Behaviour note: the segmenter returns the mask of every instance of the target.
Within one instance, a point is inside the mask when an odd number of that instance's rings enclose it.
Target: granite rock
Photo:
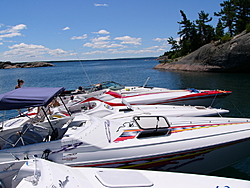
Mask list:
[[[212,42],[203,46],[195,51],[183,57],[176,61],[168,63],[162,63],[157,65],[154,69],[176,70],[183,71],[189,71],[212,72],[250,72],[250,33],[243,32],[232,39],[226,43],[222,43],[221,41]]]

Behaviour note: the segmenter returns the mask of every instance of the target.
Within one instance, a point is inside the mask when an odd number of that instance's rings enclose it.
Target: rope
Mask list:
[[[222,118],[222,115],[217,111],[218,116]]]
[[[90,84],[91,86],[92,84],[92,83],[83,65],[80,59],[79,58],[78,53],[75,52],[77,57],[79,61],[86,76]]]
[[[217,93],[214,97],[212,102],[210,106],[212,106],[213,105],[216,98],[218,94]]]
[[[233,103],[231,99],[230,100],[236,110],[240,113],[242,117],[246,117],[245,116],[239,109],[240,108],[236,108],[238,107]],[[230,98],[230,97],[229,96],[229,98]]]

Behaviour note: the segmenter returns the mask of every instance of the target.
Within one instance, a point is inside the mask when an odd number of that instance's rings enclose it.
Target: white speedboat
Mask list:
[[[99,167],[133,168],[144,169],[163,170],[184,172],[203,173],[205,174],[232,164],[241,159],[250,155],[250,151],[248,149],[250,145],[250,119],[228,118],[180,118],[150,117],[135,117],[134,121],[122,119],[122,121],[106,120],[97,117],[89,116],[75,116],[72,122],[54,130],[47,128],[41,130],[36,125],[32,125],[29,129],[25,129],[21,134],[13,134],[8,138],[0,151],[0,162],[8,161],[12,159],[25,159],[30,158],[34,155],[56,162],[72,166]]]
[[[184,172],[203,173],[205,174],[229,165],[249,155],[250,137],[250,119],[236,118],[204,117],[176,117],[152,116],[148,115],[125,118],[114,119],[110,120],[82,114],[77,116],[61,117],[48,116],[46,121],[34,123],[30,122],[21,127],[6,139],[1,137],[0,149],[0,162],[5,162],[14,159],[18,160],[32,158],[30,157],[35,156],[71,166],[133,168],[163,170]],[[1,110],[10,106],[15,109],[22,108],[22,99],[26,99],[25,92],[28,94],[32,93],[33,88],[27,89],[22,88],[9,93],[8,97],[5,93],[0,102],[5,105],[0,105]],[[56,92],[50,93],[43,100],[43,104],[48,104],[53,100],[55,93],[61,91],[61,87]],[[38,98],[42,90],[37,88],[33,89],[41,91],[33,94],[33,98]],[[24,92],[22,96],[18,95],[19,92]],[[34,107],[34,101],[30,101]],[[25,108],[29,107],[23,103]],[[17,105],[15,106],[16,101],[18,101]]]
[[[170,90],[168,91],[161,92],[139,93],[135,93],[123,95],[119,95],[118,93],[111,91],[106,92],[105,95],[98,96],[97,98],[106,101],[104,100],[108,97],[106,95],[110,95],[108,102],[113,103],[113,105],[121,105],[120,103],[120,99],[124,99],[129,103],[132,105],[152,105],[161,104],[182,105],[203,106],[213,106],[218,100],[227,96],[232,93],[231,91],[211,90],[203,90],[196,92],[198,91],[188,90]],[[113,97],[113,99],[110,98]]]
[[[43,159],[35,158],[35,159],[16,161],[11,161],[0,164],[0,188],[43,188],[48,187],[55,188],[59,187],[68,188],[96,188],[117,187],[121,188],[124,187],[144,187],[161,188],[165,187],[178,188],[182,187],[191,188],[218,188],[222,187],[235,188],[250,188],[250,181],[229,178],[208,176],[204,175],[189,174],[168,172],[158,172],[154,171],[138,170],[99,168],[74,168],[60,164],[54,163]]]
[[[151,87],[141,86],[143,87],[133,86],[122,86],[122,85],[112,81],[107,81],[94,85],[83,88],[83,90],[86,92],[82,94],[74,94],[74,96],[81,99],[81,100],[85,100],[91,97],[97,98],[103,101],[107,101],[112,103],[115,105],[121,105],[119,99],[123,98],[127,101],[132,105],[158,104],[184,105],[201,106],[212,106],[216,103],[221,99],[231,94],[231,91],[213,90],[198,90],[193,88],[182,90],[172,90],[164,88]],[[100,85],[102,86],[100,89]],[[95,86],[98,85],[98,87]]]
[[[90,98],[85,102],[80,101],[77,103],[76,101],[71,103],[68,107],[69,111],[73,114],[78,114],[81,112],[88,115],[92,115],[98,117],[102,117],[108,119],[115,119],[120,118],[131,117],[141,115],[153,115],[173,117],[181,117],[210,116],[219,116],[225,113],[229,113],[229,110],[213,108],[212,107],[196,106],[192,106],[170,105],[131,105],[122,99],[123,106],[111,106],[111,103],[102,101],[94,98]],[[59,115],[59,114],[63,115],[68,114],[64,107],[58,107],[53,110],[55,114]]]
[[[59,119],[61,120],[56,120],[52,118],[48,121],[48,117],[44,115],[47,114],[48,107],[44,108],[44,106],[48,106],[49,103],[54,100],[54,98],[64,91],[64,88],[22,88],[11,91],[0,95],[0,110],[3,111],[17,109],[21,113],[17,116],[1,122],[0,130],[0,148],[6,143],[7,139],[9,139],[11,135],[22,135],[27,127],[27,125],[36,124],[36,130],[42,131],[46,132],[49,128],[52,132],[55,128],[63,126],[66,123],[71,121],[72,119],[70,116]],[[28,107],[29,110],[23,113],[20,110]],[[8,144],[13,144],[12,142]]]

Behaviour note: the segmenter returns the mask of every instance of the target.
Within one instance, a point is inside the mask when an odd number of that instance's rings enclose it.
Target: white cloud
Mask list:
[[[127,53],[132,54],[136,54],[151,53],[157,53],[162,52],[163,49],[158,50],[160,49],[154,50],[148,49],[132,50],[121,50],[113,49],[112,51],[108,51],[112,54],[129,54]]]
[[[16,44],[12,46],[9,46],[10,51],[5,51],[3,54],[3,56],[15,58],[13,57],[23,57],[30,58],[39,57],[42,55],[46,55],[57,56],[55,57],[61,56],[70,55],[69,53],[61,49],[50,49],[45,47],[41,45],[38,45],[21,43],[20,44]]]
[[[42,49],[46,48],[41,45],[32,45],[34,44],[29,45],[24,43],[19,43],[21,44],[16,44],[12,46],[9,46],[10,49],[26,49],[24,48],[28,49],[26,48],[33,49]]]
[[[56,49],[52,50],[50,49],[46,52],[49,54],[53,56],[60,56],[67,55],[69,54],[65,51],[61,49]]]
[[[19,32],[20,30],[27,29],[27,26],[23,24],[19,24],[19,25],[14,26],[9,29],[8,28],[8,32],[13,33]]]
[[[87,34],[85,34],[81,36],[74,36],[70,39],[72,40],[81,39],[86,39],[87,38]]]
[[[98,42],[101,41],[110,40],[110,36],[108,35],[109,36],[95,38],[91,39],[93,43],[94,42]]]
[[[90,43],[86,43],[82,46],[86,47],[97,48],[102,48],[100,49],[105,48],[115,48],[119,47],[123,48],[123,45],[111,43],[108,41],[97,41],[99,42]]]
[[[68,27],[66,27],[61,30],[69,30],[71,28],[67,26]]]
[[[107,51],[90,51],[92,52],[86,52],[81,54],[84,55],[89,55],[102,54],[106,54],[109,52]]]
[[[86,42],[83,46],[85,47],[98,48],[115,48],[119,47],[123,48],[124,46],[120,44],[115,44],[114,42],[110,41],[110,36],[106,36],[102,37],[99,37],[91,39],[91,42],[87,43]]]
[[[17,36],[21,36],[21,33],[10,33],[6,34],[0,35],[0,39],[5,38],[9,38]]]
[[[27,29],[27,26],[23,24],[18,24],[20,25],[12,26],[10,28],[3,30],[0,31],[0,40],[2,40],[4,38],[9,38],[17,36],[21,36],[23,35],[19,32],[22,31],[20,30]]]
[[[162,44],[164,47],[168,47],[168,38],[156,38],[152,40],[155,41],[162,43]]]
[[[149,47],[144,49],[156,49],[160,47],[158,46],[153,46]]]
[[[127,48],[129,47],[124,45],[126,44],[139,45],[141,45],[141,38],[133,38],[129,36],[119,37],[114,38],[114,40],[112,40],[110,39],[110,35],[106,35],[108,36],[99,37],[91,39],[91,42],[86,43],[82,46],[87,47],[104,49],[105,48],[117,48],[124,49],[122,48]],[[115,40],[120,40],[121,42],[119,44],[114,41]]]
[[[103,7],[108,7],[108,4],[99,4],[95,3],[94,6],[98,7],[102,6]]]
[[[90,56],[93,55],[97,56],[100,55],[104,55],[105,53],[105,56],[111,55],[115,55],[119,56],[122,54],[138,55],[153,54],[158,54],[163,52],[166,51],[167,46],[162,45],[158,45],[152,46],[146,48],[138,49],[138,45],[142,45],[142,38],[137,38],[129,36],[116,37],[112,39],[110,35],[106,35],[108,36],[99,36],[95,38],[90,39],[91,41],[84,44],[83,46],[95,49],[103,49],[101,50],[96,50],[82,53],[82,55]],[[165,41],[168,39],[156,39],[156,41]],[[129,46],[129,45],[133,45],[134,46]],[[100,33],[101,29],[99,32]]]
[[[151,49],[150,47],[148,48],[138,50],[134,50],[130,49],[126,50],[110,49],[109,49],[105,51],[94,51],[82,53],[82,55],[90,55],[107,54],[142,54],[147,53],[145,54],[152,53],[161,53],[167,50],[162,48],[155,49]]]
[[[122,41],[121,44],[130,44],[137,45],[141,45],[141,43],[142,39],[140,38],[133,38],[129,36],[124,36],[122,37],[117,37],[113,39],[116,40],[121,40]]]
[[[153,41],[162,42],[164,42],[168,40],[168,38],[156,38],[154,39],[153,40]]]
[[[162,45],[166,47],[169,47],[168,42],[168,38],[156,38],[154,39],[153,40],[153,41],[162,42]],[[176,40],[178,43],[180,40],[180,38],[176,38],[173,40]]]
[[[109,34],[111,33],[105,30],[99,30],[98,32],[94,32],[92,33],[99,34]]]
[[[2,41],[1,43],[0,41],[0,45],[3,45]]]
[[[12,43],[16,43],[17,41],[8,40],[4,40],[4,42]]]

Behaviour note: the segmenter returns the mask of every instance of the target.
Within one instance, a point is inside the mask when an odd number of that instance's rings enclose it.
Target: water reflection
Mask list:
[[[232,91],[232,94],[219,102],[214,107],[229,109],[230,113],[226,116],[241,117],[250,117],[250,102],[249,98],[250,94],[250,75],[243,73],[214,73],[192,72],[171,72],[171,77],[170,75],[169,71],[160,71],[168,75],[169,75],[174,81],[175,87],[184,89],[188,88],[205,89],[217,90],[215,89]]]

